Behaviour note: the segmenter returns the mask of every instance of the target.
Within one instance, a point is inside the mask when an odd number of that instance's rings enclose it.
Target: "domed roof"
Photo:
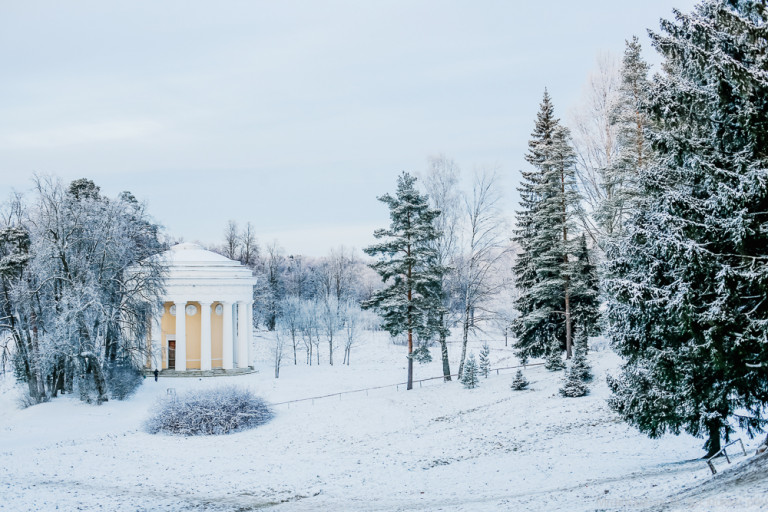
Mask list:
[[[172,266],[180,265],[185,266],[191,265],[192,266],[240,266],[240,263],[208,250],[195,243],[181,243],[172,247],[167,251],[163,255],[167,263]]]

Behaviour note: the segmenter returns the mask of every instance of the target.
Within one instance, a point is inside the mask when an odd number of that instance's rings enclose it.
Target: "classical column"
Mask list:
[[[237,301],[238,309],[238,345],[237,358],[238,368],[246,368],[249,366],[248,355],[248,333],[252,325],[251,315],[248,310],[248,301]]]
[[[186,301],[175,301],[176,314],[175,318],[176,322],[176,339],[175,362],[175,369],[178,371],[186,371],[186,365]]]
[[[201,370],[212,370],[211,340],[211,302],[206,302],[200,301],[201,315]]]
[[[223,314],[222,321],[223,325],[222,340],[222,365],[223,369],[228,370],[233,369],[233,325],[232,302],[222,302]]]
[[[151,320],[151,334],[150,338],[151,350],[151,368],[162,371],[163,368],[162,363],[162,343],[161,320],[161,316],[153,316]]]
[[[247,351],[248,357],[247,362],[247,366],[250,366],[253,361],[253,320],[253,308],[254,302],[250,301],[247,305],[248,316],[247,333]]]

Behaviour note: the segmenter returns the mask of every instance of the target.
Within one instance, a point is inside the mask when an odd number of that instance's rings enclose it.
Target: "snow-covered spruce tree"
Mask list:
[[[589,391],[588,387],[580,376],[579,371],[574,366],[574,360],[570,360],[563,375],[563,385],[559,390],[560,394],[565,397],[578,397],[585,396]]]
[[[675,11],[676,21],[662,21],[661,32],[651,34],[654,47],[664,56],[663,73],[654,79],[647,111],[650,121],[647,133],[655,154],[639,178],[643,204],[628,222],[625,235],[610,247],[607,283],[609,334],[615,348],[626,360],[619,377],[608,379],[613,395],[609,404],[627,420],[652,437],[683,431],[708,438],[705,447],[709,455],[719,450],[721,437],[730,434],[729,420],[735,417],[745,426],[757,429],[768,399],[768,330],[768,138],[768,47],[765,2],[709,0],[698,5],[690,15]]]
[[[591,367],[587,359],[588,349],[588,337],[585,329],[579,328],[576,332],[574,347],[574,354],[571,365],[571,370],[577,377],[586,382],[591,381],[593,377]]]
[[[415,187],[416,178],[404,171],[398,178],[396,196],[386,194],[378,198],[390,208],[390,229],[379,229],[374,232],[375,239],[382,241],[365,249],[366,254],[380,258],[370,266],[379,274],[386,287],[372,294],[372,298],[362,304],[365,309],[374,309],[382,318],[382,328],[394,336],[407,332],[408,342],[408,367],[407,390],[412,389],[413,375],[413,359],[414,333],[424,342],[445,327],[440,322],[440,312],[443,307],[442,301],[441,278],[446,269],[437,264],[435,251],[432,243],[438,235],[433,223],[440,212],[429,207],[428,198],[419,193]]]
[[[514,390],[522,390],[527,388],[529,384],[528,380],[525,377],[521,369],[518,369],[513,380],[510,387]]]
[[[486,341],[483,345],[479,357],[479,371],[482,376],[486,378],[488,377],[490,370],[490,349]]]
[[[465,388],[472,389],[479,385],[478,370],[477,362],[473,353],[470,354],[467,359],[463,373],[460,380]]]
[[[626,42],[622,63],[620,83],[611,111],[610,120],[616,134],[616,154],[604,171],[602,184],[603,192],[602,199],[594,215],[603,235],[600,241],[601,247],[605,248],[608,239],[622,232],[625,224],[635,207],[639,192],[637,179],[641,168],[648,162],[650,146],[645,139],[645,130],[648,124],[648,118],[643,108],[650,88],[648,77],[649,66],[641,56],[642,48],[636,36]]]
[[[577,241],[576,254],[572,267],[571,282],[571,297],[574,332],[581,329],[588,335],[597,335],[601,330],[601,324],[599,279],[597,268],[592,262],[591,252],[587,246],[586,237],[583,232]]]
[[[516,337],[516,349],[520,357],[537,357],[549,352],[549,346],[554,336],[566,351],[567,357],[571,356],[572,319],[571,300],[574,227],[573,218],[579,207],[579,195],[576,189],[574,173],[575,157],[569,142],[570,134],[554,116],[554,111],[549,95],[545,90],[526,159],[535,169],[522,172],[523,181],[519,189],[521,198],[514,238],[520,249],[514,268],[515,280],[519,295],[514,305],[521,315],[511,324]]]
[[[560,342],[557,338],[553,337],[552,336],[550,346],[546,354],[545,361],[545,368],[550,371],[559,371],[565,368],[566,366],[565,362],[562,357],[562,348]]]

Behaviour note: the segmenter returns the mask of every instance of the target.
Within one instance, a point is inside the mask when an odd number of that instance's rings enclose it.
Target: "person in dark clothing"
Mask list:
[[[157,383],[158,380],[159,372],[160,371],[156,368],[153,373],[154,373],[154,378]]]

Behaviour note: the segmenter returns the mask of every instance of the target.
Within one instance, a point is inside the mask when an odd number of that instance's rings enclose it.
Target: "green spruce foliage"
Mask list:
[[[515,283],[520,294],[514,305],[521,315],[511,325],[516,337],[516,349],[520,357],[537,357],[549,352],[549,345],[554,337],[570,356],[571,350],[572,314],[571,309],[575,219],[579,203],[575,179],[575,155],[570,143],[570,133],[554,116],[554,108],[546,90],[525,157],[533,169],[522,172],[523,180],[518,190],[521,198],[514,238],[520,249],[514,268]]]
[[[382,317],[382,328],[394,336],[407,332],[408,342],[408,374],[407,389],[412,389],[414,334],[421,340],[429,340],[444,327],[440,321],[442,309],[441,275],[446,271],[437,263],[435,250],[432,243],[438,235],[433,223],[440,212],[429,207],[426,196],[420,195],[415,186],[416,178],[405,172],[398,177],[396,196],[386,194],[378,198],[389,207],[391,223],[389,229],[378,229],[373,233],[378,243],[365,249],[366,254],[379,258],[371,266],[381,277],[386,286],[373,294],[370,300],[363,303],[364,308],[374,309]]]
[[[587,359],[588,349],[588,338],[585,329],[579,329],[577,332],[574,347],[574,355],[571,362],[571,370],[575,376],[585,382],[588,382],[592,380],[593,376],[591,367]]]
[[[580,376],[578,371],[574,368],[574,361],[570,361],[564,373],[563,380],[563,385],[559,390],[560,394],[565,397],[578,397],[585,396],[589,391],[587,386]]]
[[[560,342],[558,339],[553,337],[550,344],[549,350],[546,355],[545,362],[545,368],[551,371],[559,371],[565,368],[565,363],[562,357],[562,350]]]
[[[479,371],[482,376],[486,378],[488,377],[490,370],[490,349],[486,341],[483,345],[479,357]]]
[[[518,369],[513,380],[510,387],[514,390],[522,390],[527,388],[529,384],[528,380],[525,377],[521,369]]]
[[[767,8],[763,1],[706,0],[689,14],[675,11],[675,21],[662,20],[661,32],[651,34],[653,45],[664,56],[663,72],[654,78],[646,111],[650,121],[647,132],[655,155],[638,177],[642,204],[628,221],[625,234],[608,248],[608,315],[613,346],[626,360],[619,376],[609,379],[612,408],[650,437],[683,431],[708,438],[705,447],[711,455],[719,450],[721,437],[727,437],[737,409],[742,425],[758,431],[768,400],[768,299],[768,80]]]
[[[479,385],[478,372],[478,366],[474,354],[470,353],[468,357],[461,377],[461,381],[464,387],[468,389],[473,389]]]
[[[595,218],[608,239],[621,234],[627,221],[636,208],[640,193],[638,179],[641,169],[647,164],[650,154],[650,144],[646,141],[645,131],[649,123],[648,116],[643,107],[647,100],[650,83],[648,79],[649,65],[642,59],[642,49],[637,37],[632,37],[626,44],[621,67],[621,80],[616,100],[613,105],[610,121],[616,129],[616,155],[605,170],[602,177],[605,195],[595,214]],[[605,247],[606,240],[601,240],[601,246]]]

